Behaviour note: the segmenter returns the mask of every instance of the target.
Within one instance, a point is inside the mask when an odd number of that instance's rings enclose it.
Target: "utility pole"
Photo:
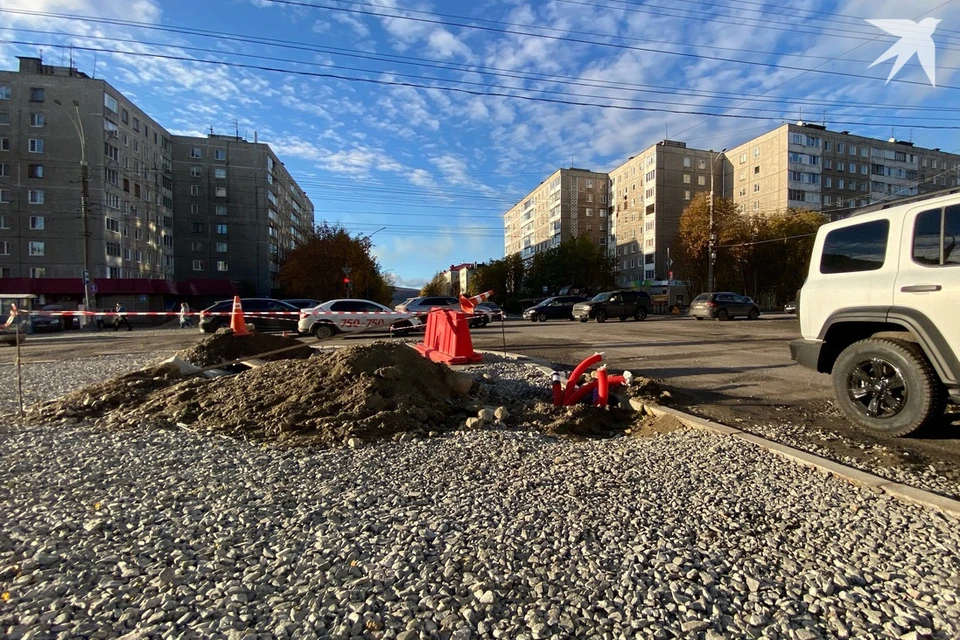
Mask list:
[[[714,220],[714,179],[716,162],[722,157],[726,150],[725,147],[714,159],[711,164],[711,181],[709,207],[708,252],[708,292],[713,293],[715,284],[714,275],[714,267],[716,259],[716,238]]]
[[[89,167],[85,157],[85,138],[82,125],[82,119],[79,109],[79,101],[75,99],[72,102],[77,118],[75,122],[68,110],[68,116],[74,126],[79,138],[81,154],[80,164],[81,176],[81,208],[82,230],[83,279],[84,299],[84,307],[86,311],[91,311],[90,296],[89,232],[88,211],[89,195]],[[53,100],[56,105],[63,107],[62,103],[58,100]]]

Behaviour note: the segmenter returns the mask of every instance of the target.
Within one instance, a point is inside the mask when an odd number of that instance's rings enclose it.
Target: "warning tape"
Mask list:
[[[232,311],[220,312],[194,311],[183,313],[176,311],[162,312],[156,311],[30,311],[20,311],[21,314],[35,316],[67,317],[82,316],[115,316],[119,315],[132,316],[169,316],[174,317],[182,315],[191,316],[217,316],[228,317],[232,316]],[[306,313],[298,311],[268,312],[261,312],[243,311],[244,317],[276,317],[297,316],[303,319],[312,315],[317,316],[329,315],[333,316],[352,315],[372,316],[377,315],[402,316],[413,316],[422,315],[409,312],[354,312],[314,311]],[[491,317],[502,316],[502,313],[490,312]]]

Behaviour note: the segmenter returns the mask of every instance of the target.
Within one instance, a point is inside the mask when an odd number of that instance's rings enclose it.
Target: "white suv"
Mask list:
[[[960,190],[955,189],[944,195],[920,197],[869,207],[846,219],[822,226],[816,237],[809,272],[798,301],[802,338],[790,344],[793,361],[831,375],[838,404],[850,420],[862,427],[894,436],[907,435],[938,419],[948,400],[960,403],[960,246]]]

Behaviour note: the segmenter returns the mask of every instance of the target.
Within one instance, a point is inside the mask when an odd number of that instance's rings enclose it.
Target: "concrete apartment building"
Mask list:
[[[440,273],[450,295],[456,295],[465,294],[476,271],[477,267],[477,263],[464,263],[457,265],[451,265],[449,269]]]
[[[229,281],[240,295],[267,297],[276,289],[280,264],[287,253],[311,233],[314,223],[313,204],[267,144],[248,141],[240,137],[211,134],[204,138],[173,136],[174,232],[177,238],[174,269],[177,277]]]
[[[684,142],[665,140],[652,146],[610,171],[610,214],[613,230],[610,241],[615,247],[615,254],[618,261],[618,283],[625,287],[638,287],[653,281],[667,279],[670,269],[669,254],[676,241],[681,214],[698,192],[709,192],[711,187],[711,172],[721,166],[716,152],[688,148]],[[714,185],[718,196],[722,182],[718,177]]]
[[[566,239],[586,235],[599,245],[606,246],[609,234],[607,214],[608,206],[608,174],[583,169],[572,168],[557,170],[504,215],[504,238],[505,256],[520,252],[524,259],[558,245]]]
[[[794,209],[810,209],[823,212],[835,218],[844,217],[857,208],[875,202],[926,193],[957,185],[960,156],[935,149],[919,148],[908,142],[891,139],[885,141],[851,134],[846,131],[834,132],[813,123],[784,124],[725,153],[725,194],[736,202],[745,214],[767,214]]]
[[[0,284],[56,299],[63,296],[82,299],[84,260],[84,217],[81,213],[81,157],[87,164],[89,195],[86,210],[88,265],[90,278],[96,281],[102,294],[149,293],[163,289],[149,284],[123,285],[123,281],[166,281],[174,278],[171,140],[167,131],[106,81],[91,78],[74,68],[46,65],[37,58],[21,57],[18,72],[0,70]]]

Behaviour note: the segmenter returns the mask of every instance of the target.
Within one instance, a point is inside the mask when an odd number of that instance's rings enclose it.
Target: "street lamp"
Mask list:
[[[717,155],[711,164],[711,188],[710,186],[708,245],[708,292],[712,293],[714,290],[714,265],[716,257],[716,246],[714,226],[714,186],[715,166],[717,161],[722,157],[726,150],[724,147]],[[722,184],[722,190],[726,186]]]
[[[67,109],[66,112],[78,135],[80,144],[81,156],[80,164],[81,174],[81,214],[83,229],[82,233],[84,306],[86,311],[91,311],[89,283],[90,279],[89,252],[88,208],[89,194],[89,176],[88,165],[85,158],[85,138],[82,125],[82,120],[79,108],[79,100],[73,99],[72,103],[77,116],[76,121]],[[61,101],[56,99],[52,102],[63,108]]]

